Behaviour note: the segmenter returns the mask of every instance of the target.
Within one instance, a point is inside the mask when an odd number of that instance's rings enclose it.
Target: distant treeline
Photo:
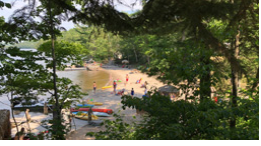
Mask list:
[[[19,48],[29,48],[27,49],[37,48],[39,45],[39,41],[34,42],[24,41],[26,42],[22,42],[18,44],[13,45]]]

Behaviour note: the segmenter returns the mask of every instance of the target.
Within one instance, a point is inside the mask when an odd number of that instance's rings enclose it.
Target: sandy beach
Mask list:
[[[112,79],[114,80],[118,79],[123,81],[121,82],[117,82],[117,91],[121,90],[125,88],[125,94],[130,94],[132,88],[134,88],[134,92],[135,92],[134,96],[137,97],[141,98],[144,93],[144,88],[140,88],[141,84],[143,84],[146,80],[148,83],[147,87],[149,89],[154,86],[155,87],[160,87],[164,85],[161,83],[154,77],[149,77],[145,74],[137,72],[131,73],[132,69],[121,68],[116,66],[105,66],[104,64],[103,68],[98,69],[105,70],[110,74],[113,74],[116,78]],[[104,104],[101,106],[96,106],[93,108],[105,108],[112,109],[112,110],[117,113],[120,109],[120,114],[125,116],[124,117],[124,121],[129,122],[133,121],[133,116],[136,116],[136,120],[140,119],[140,115],[137,115],[135,109],[131,109],[129,108],[125,110],[122,110],[121,105],[122,107],[121,100],[121,96],[119,95],[112,94],[113,88],[109,88],[104,90],[101,89],[101,86],[97,85],[97,89],[96,93],[91,92],[90,94],[83,99],[85,100],[92,99],[97,102],[101,102]],[[102,126],[95,126],[87,125],[88,121],[85,121],[86,125],[77,130],[74,131],[67,135],[67,139],[70,140],[77,140],[94,139],[94,137],[87,137],[84,135],[88,132],[97,132],[102,130],[105,128]],[[126,77],[126,73],[127,74],[129,75],[129,79],[128,84],[127,83],[125,87]],[[136,81],[141,78],[142,78],[142,80],[140,84],[135,84]],[[99,117],[99,119],[113,119],[113,117],[105,117],[103,118]]]
[[[145,81],[149,82],[147,86],[148,90],[152,87],[160,87],[164,85],[161,83],[154,77],[149,77],[145,74],[138,72],[132,72],[132,69],[122,68],[116,66],[110,65],[104,65],[102,68],[96,65],[88,66],[94,70],[87,72],[95,72],[99,70],[106,71],[110,76],[106,85],[104,86],[108,86],[112,85],[113,80],[120,80],[123,82],[117,82],[117,91],[121,91],[124,87],[125,91],[124,94],[130,94],[133,87],[135,92],[134,96],[141,98],[144,93],[145,89],[140,87]],[[122,110],[121,95],[117,95],[113,94],[113,88],[102,89],[103,85],[97,84],[97,89],[95,94],[93,91],[87,93],[89,94],[83,98],[83,102],[91,99],[96,102],[101,102],[104,104],[101,106],[94,106],[94,108],[107,109],[112,109],[114,113],[117,113],[124,116],[124,120],[127,122],[133,121],[133,116],[137,116],[135,120],[140,120],[140,115],[136,114],[136,110],[128,108],[126,110]],[[94,139],[94,137],[87,137],[85,136],[87,132],[97,132],[102,130],[105,128],[102,126],[94,126],[88,125],[88,121],[73,118],[72,125],[72,131],[65,137],[69,140],[77,140]],[[45,115],[39,112],[40,113],[34,113],[31,117],[32,121],[30,123],[30,128],[33,133],[37,133],[47,130],[40,125],[42,120],[52,119],[52,114]],[[26,121],[25,114],[26,113],[17,111],[18,113],[15,114],[16,120],[19,123]],[[28,125],[25,123],[18,127],[19,129],[23,127],[28,130]],[[108,119],[114,119],[114,117],[99,117],[99,120]],[[130,77],[128,82],[125,87],[126,79],[126,73]],[[12,133],[13,137],[16,132],[17,132],[16,128],[12,128]],[[135,84],[138,79],[142,78],[141,84]],[[11,117],[10,121],[13,122],[13,120]]]

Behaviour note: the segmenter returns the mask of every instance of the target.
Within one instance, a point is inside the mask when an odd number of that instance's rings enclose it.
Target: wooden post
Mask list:
[[[88,119],[89,125],[92,120],[92,109],[91,107],[88,111]]]
[[[44,114],[48,115],[46,114],[48,114],[48,110],[47,103],[44,104],[44,108],[43,111],[44,109]]]
[[[27,108],[25,113],[26,115],[26,120],[28,127],[30,133],[31,131],[30,124],[29,124],[31,121],[31,117],[29,113],[30,110],[28,109]]]

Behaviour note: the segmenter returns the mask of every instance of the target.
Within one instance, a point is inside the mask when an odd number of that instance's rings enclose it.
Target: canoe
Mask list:
[[[102,89],[111,88],[113,87],[111,86],[106,86],[102,87]]]
[[[103,105],[104,104],[100,102],[96,102],[88,101],[87,103],[92,105],[99,106]]]
[[[84,113],[81,115],[74,115],[75,117],[76,118],[84,120],[88,120],[88,114],[84,114]],[[98,120],[98,117],[94,115],[92,115],[92,120]]]
[[[94,115],[98,117],[109,117],[110,115],[106,113],[102,112],[93,112],[93,116]],[[82,113],[89,113],[86,111],[82,111]],[[79,112],[72,112],[72,114],[76,114]]]
[[[93,112],[102,112],[106,113],[111,114],[113,113],[112,109],[92,109]],[[71,108],[71,112],[83,111],[87,111],[90,109],[88,108],[78,108],[80,109]]]
[[[88,112],[83,112],[79,115],[76,114],[79,112],[72,112],[73,116],[80,119],[87,120],[88,120]],[[96,120],[99,118],[93,114],[92,116],[92,120]]]
[[[109,117],[110,115],[106,113],[102,112],[93,112],[93,114],[99,117]]]
[[[88,108],[89,107],[93,107],[95,105],[93,104],[78,104],[75,106],[80,107],[84,107]]]

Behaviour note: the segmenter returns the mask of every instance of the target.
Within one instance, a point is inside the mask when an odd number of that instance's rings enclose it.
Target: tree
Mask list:
[[[41,81],[39,84],[39,80],[46,79],[45,76],[37,77],[38,73],[44,73],[45,71],[42,66],[30,61],[34,61],[42,59],[38,52],[30,52],[26,53],[22,51],[15,47],[10,47],[6,48],[6,44],[14,44],[20,41],[25,40],[29,38],[33,39],[34,38],[31,32],[24,32],[24,30],[20,29],[19,24],[11,23],[6,23],[3,17],[1,17],[0,20],[0,61],[1,78],[0,79],[0,94],[7,94],[12,106],[13,104],[13,99],[14,95],[19,95],[21,100],[26,99],[27,100],[31,98],[36,98],[31,92],[36,89],[40,89],[38,90],[41,91]],[[11,4],[0,1],[0,8],[5,7],[11,8]],[[14,117],[13,111],[11,106],[12,116],[16,125],[17,131],[18,132],[16,121]],[[18,59],[14,59],[14,57],[18,57]],[[20,56],[21,60],[18,60]],[[33,83],[31,79],[34,79]],[[30,27],[30,23],[28,26]],[[19,132],[18,135],[19,138]]]
[[[59,41],[61,42],[56,41],[54,45],[56,49],[55,52],[57,68],[61,70],[62,70],[66,67],[66,63],[71,63],[75,65],[80,64],[82,65],[83,64],[83,60],[86,56],[88,54],[88,50],[87,50],[79,43],[75,43],[71,42],[71,43],[64,41]],[[51,41],[47,41],[39,46],[38,50],[45,53],[46,56],[50,57],[52,56],[52,52],[49,49],[52,45]],[[54,63],[49,61],[45,63],[47,63],[47,67],[52,68],[52,64]]]
[[[98,25],[105,25],[106,29],[116,33],[126,34],[132,31],[133,32],[138,34],[142,33],[163,34],[168,34],[172,32],[184,32],[186,29],[186,35],[189,36],[194,35],[203,41],[208,48],[212,49],[216,52],[222,54],[228,61],[231,67],[232,81],[232,92],[233,98],[231,99],[233,108],[237,106],[237,95],[238,97],[237,83],[239,72],[246,74],[248,74],[238,59],[239,43],[240,45],[239,38],[241,37],[239,29],[239,23],[244,21],[243,20],[249,12],[253,14],[257,14],[257,11],[253,8],[258,5],[258,1],[251,0],[247,1],[242,0],[240,1],[229,1],[225,0],[219,1],[194,1],[192,2],[188,0],[167,1],[153,0],[148,1],[144,1],[143,9],[134,17],[130,17],[127,15],[116,10],[113,2],[109,1],[102,2],[98,1],[79,1],[82,6],[82,13],[75,14],[74,21],[89,22],[87,23]],[[207,28],[210,19],[218,20],[222,20],[226,25],[225,33],[230,30],[227,36],[233,43],[229,42],[232,47],[228,47],[222,40],[216,36]],[[231,128],[235,128],[235,121],[231,120]],[[121,27],[117,26],[121,25]]]
[[[226,101],[216,104],[214,101],[207,99],[199,103],[195,102],[188,102],[181,100],[175,102],[171,102],[168,97],[163,96],[156,92],[151,92],[149,98],[145,97],[139,98],[126,95],[122,97],[122,108],[133,108],[139,110],[143,110],[145,114],[141,122],[133,123],[126,123],[121,116],[115,115],[116,119],[112,121],[108,120],[104,122],[106,128],[104,131],[96,132],[88,132],[87,135],[92,136],[99,140],[177,140],[217,140],[240,139],[259,139],[258,121],[259,121],[257,116],[259,103],[257,102],[256,98],[258,98],[258,92],[253,99],[255,100],[243,99],[239,100],[240,105],[232,109],[228,107],[232,106]],[[237,125],[231,135],[229,122],[231,110],[236,111],[240,122]],[[252,110],[246,110],[247,107],[252,107]]]
[[[14,100],[24,101],[29,101],[32,99],[37,99],[37,96],[50,88],[50,82],[48,82],[50,77],[47,70],[41,65],[34,62],[39,61],[45,60],[44,59],[41,54],[42,53],[36,52],[24,51],[20,51],[20,49],[15,47],[10,47],[7,49],[2,49],[0,55],[1,53],[0,63],[1,61],[0,72],[0,94],[6,94],[11,104],[11,108],[12,116],[16,125],[17,132],[19,132],[14,116],[13,109],[13,104]],[[16,96],[19,98],[14,99],[14,96]],[[36,91],[36,94],[32,94]]]
[[[89,51],[89,54],[86,56],[89,58],[93,58],[94,60],[101,61],[101,60],[106,61],[110,60],[114,55],[115,51],[119,49],[119,45],[118,43],[120,39],[119,36],[116,36],[109,32],[106,32],[103,28],[99,27],[90,26],[86,26],[82,25],[84,26],[78,26],[75,28],[63,33],[63,36],[58,38],[58,40],[65,40],[69,42],[78,42],[85,47],[85,49]]]
[[[11,104],[11,109],[13,108],[13,104],[14,100],[24,101],[29,101],[33,99],[37,100],[39,95],[43,95],[49,93],[53,96],[53,89],[51,75],[52,77],[52,73],[48,71],[47,67],[35,62],[40,61],[48,61],[47,56],[43,57],[43,52],[22,51],[18,48],[14,47],[10,47],[7,49],[3,49],[0,54],[1,54],[0,61],[1,62],[0,71],[1,78],[0,79],[0,95],[6,94]],[[60,107],[62,109],[70,108],[72,102],[79,101],[85,93],[81,92],[81,88],[77,85],[73,84],[71,80],[67,78],[57,78],[57,93],[59,101]],[[67,125],[61,124],[57,129],[57,124],[55,119],[49,121],[52,125],[51,127],[47,127],[52,135],[51,138],[56,139],[58,134],[66,134],[68,129]],[[54,98],[51,97],[45,100],[51,104],[54,104],[55,102]],[[14,113],[12,114],[13,118],[15,122]],[[62,124],[64,119],[61,119]],[[13,99],[15,95],[17,98]],[[58,129],[60,131],[53,131]]]
[[[65,133],[61,132],[63,128],[62,125],[61,108],[62,108],[59,102],[59,99],[57,85],[56,64],[55,48],[55,44],[56,36],[61,33],[59,31],[61,28],[58,26],[61,24],[61,20],[66,16],[62,14],[66,14],[68,13],[67,9],[63,9],[62,5],[57,5],[57,1],[53,1],[49,0],[47,1],[44,0],[40,1],[42,5],[37,7],[37,13],[36,13],[38,17],[41,16],[41,13],[44,13],[42,21],[43,22],[39,25],[46,29],[51,39],[52,44],[51,47],[52,60],[53,78],[53,87],[54,91],[53,96],[55,98],[54,107],[53,118],[54,122],[52,123],[53,125],[53,135],[54,139],[66,139],[64,138],[64,134]],[[71,5],[70,8],[74,8],[72,7],[72,3],[71,1],[67,1],[67,5]],[[66,1],[61,1],[60,4],[64,3]]]
[[[3,31],[0,32],[4,34],[4,41],[11,43],[18,42],[22,40],[31,40],[43,38],[44,40],[51,38],[52,40],[52,49],[53,67],[52,65],[53,71],[52,73],[40,72],[34,76],[40,77],[44,77],[48,76],[48,78],[42,82],[45,83],[49,83],[51,74],[53,76],[53,80],[50,81],[53,82],[53,86],[50,88],[50,84],[38,85],[42,88],[46,88],[50,89],[45,91],[47,92],[54,91],[53,95],[54,99],[52,98],[49,100],[53,101],[54,105],[52,125],[52,139],[64,139],[64,134],[65,134],[63,122],[61,115],[61,109],[67,106],[73,101],[69,100],[65,101],[65,99],[76,98],[81,98],[83,93],[79,91],[80,89],[78,85],[73,85],[71,81],[65,78],[59,79],[56,74],[56,62],[54,46],[54,41],[56,38],[56,36],[60,34],[60,30],[61,28],[57,25],[61,24],[61,20],[65,17],[60,14],[66,13],[66,10],[74,7],[70,7],[66,6],[67,9],[63,9],[63,5],[65,1],[44,1],[40,1],[42,5],[36,7],[35,1],[29,1],[28,5],[17,11],[12,15],[10,20],[9,20],[8,24],[4,24]],[[25,79],[28,79],[28,84],[30,85],[38,80],[29,76]],[[10,66],[12,62],[4,62],[4,66]],[[41,18],[42,22],[37,22],[35,17]],[[30,71],[29,68],[21,68],[26,70],[26,72]],[[29,60],[28,62],[28,66],[33,65]],[[16,71],[16,66],[12,66],[14,71]],[[22,73],[17,72],[20,78]],[[24,80],[24,76],[22,80],[18,80],[19,83]],[[69,1],[66,1],[66,5],[70,3]],[[8,82],[13,80],[9,78]],[[19,54],[21,52],[15,52]],[[29,80],[30,79],[34,79],[36,80]],[[5,71],[4,73],[9,73]],[[2,50],[2,44],[1,47]],[[21,84],[18,85],[21,86]]]
[[[258,27],[254,26],[258,23],[256,20],[258,1],[229,1],[225,0],[219,1],[193,1],[183,0],[171,1],[149,0],[144,2],[143,9],[136,15],[132,17],[129,16],[116,10],[113,2],[109,1],[79,1],[82,6],[82,11],[75,15],[74,21],[87,22],[90,24],[99,25],[99,26],[104,25],[105,29],[120,34],[125,35],[131,32],[135,34],[142,34],[140,33],[167,35],[174,32],[184,33],[181,35],[189,38],[194,37],[196,41],[196,44],[204,44],[205,48],[213,50],[213,52],[225,57],[229,63],[232,81],[231,104],[231,109],[237,108],[239,99],[238,96],[237,82],[239,78],[239,73],[242,73],[248,76],[244,66],[240,62],[238,54],[240,50],[240,38],[243,37],[240,30],[242,23],[247,23],[242,19],[247,18],[250,20],[254,20],[253,30],[257,31]],[[209,23],[220,19],[224,28],[220,32],[209,29]],[[232,112],[230,123],[231,133],[235,128],[237,116],[235,112]],[[201,85],[205,82],[210,82],[210,69],[206,69],[206,74],[200,79],[203,81]],[[203,62],[205,66],[210,64],[210,56],[201,58],[201,62]],[[252,42],[253,47],[256,43],[254,39],[252,41],[248,41],[248,43]],[[222,37],[215,35],[215,32],[221,33]],[[257,83],[256,81],[252,87],[256,87]],[[254,35],[252,38],[256,37],[258,35]],[[205,94],[209,93],[209,88],[208,90]],[[251,34],[247,32],[246,34]]]

